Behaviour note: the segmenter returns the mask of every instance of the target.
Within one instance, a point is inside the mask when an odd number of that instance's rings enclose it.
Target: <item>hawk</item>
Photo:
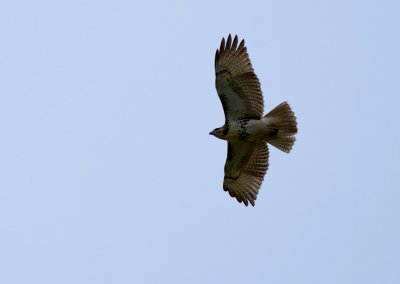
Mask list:
[[[288,103],[284,101],[263,117],[263,97],[259,81],[252,67],[244,40],[239,43],[237,35],[232,39],[230,34],[225,43],[225,38],[221,40],[220,48],[216,50],[215,61],[216,89],[224,110],[225,118],[225,124],[221,127],[215,129],[209,134],[221,139],[226,140],[228,144],[227,157],[224,169],[223,189],[238,200],[248,206],[249,202],[254,207],[256,198],[268,167],[268,160],[269,156],[268,143],[284,152],[289,153],[295,141],[295,135],[297,131],[297,125],[296,118]]]

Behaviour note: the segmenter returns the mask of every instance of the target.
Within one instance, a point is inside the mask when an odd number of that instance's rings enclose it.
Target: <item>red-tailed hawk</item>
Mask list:
[[[247,206],[249,202],[254,206],[257,195],[268,167],[268,143],[289,154],[295,141],[295,135],[297,131],[296,117],[287,102],[283,102],[263,117],[263,98],[259,81],[253,69],[243,39],[238,46],[238,36],[234,37],[233,42],[230,34],[226,41],[222,39],[220,47],[216,52],[215,59],[216,89],[224,110],[225,118],[225,124],[209,133],[220,139],[227,140],[228,144],[227,160],[224,169],[225,173],[223,187],[233,197]]]

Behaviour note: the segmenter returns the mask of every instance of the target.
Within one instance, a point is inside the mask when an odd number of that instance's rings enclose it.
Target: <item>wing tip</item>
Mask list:
[[[221,53],[225,51],[225,37],[223,37],[221,41],[220,48],[219,49]]]
[[[229,34],[227,38],[226,47],[226,48],[231,49],[232,39],[231,34]]]
[[[225,37],[223,37],[221,41],[219,50],[220,52],[221,53],[228,50],[235,50],[243,48],[245,45],[245,41],[243,38],[240,42],[238,47],[239,38],[237,34],[233,37],[232,38],[232,34],[228,34],[228,36],[225,41]],[[233,40],[231,39],[233,38]]]
[[[222,60],[226,56],[230,57],[227,55],[231,52],[235,53],[237,52],[241,55],[247,52],[247,50],[245,46],[245,41],[243,38],[240,42],[238,46],[239,38],[237,34],[233,37],[232,38],[232,34],[228,34],[228,36],[225,41],[225,37],[222,38],[219,49],[218,48],[216,53],[215,60],[215,67],[217,67],[219,61]]]
[[[253,197],[247,196],[243,196],[239,194],[237,194],[226,185],[224,183],[223,190],[227,192],[228,192],[231,197],[236,199],[239,203],[243,203],[247,208],[249,204],[253,206],[251,207],[255,207],[255,202],[257,198],[257,196]]]

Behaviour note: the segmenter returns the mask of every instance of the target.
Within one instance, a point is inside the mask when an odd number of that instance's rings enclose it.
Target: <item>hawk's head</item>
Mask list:
[[[221,139],[225,139],[224,138],[226,135],[228,131],[228,129],[225,124],[223,127],[217,128],[210,132],[209,134]]]

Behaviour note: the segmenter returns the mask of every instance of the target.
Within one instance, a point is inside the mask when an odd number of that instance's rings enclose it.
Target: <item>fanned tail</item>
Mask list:
[[[266,142],[267,142],[284,152],[289,153],[291,150],[295,141],[295,134],[298,132],[296,118],[290,106],[287,102],[283,102],[276,107],[263,117],[263,119],[267,124],[269,128],[275,130],[273,135],[269,136]]]

